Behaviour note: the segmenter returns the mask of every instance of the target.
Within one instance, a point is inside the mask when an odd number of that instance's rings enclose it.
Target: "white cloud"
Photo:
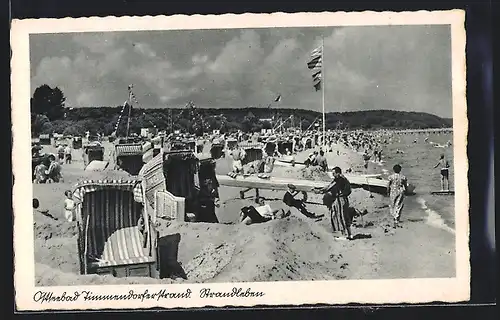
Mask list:
[[[32,90],[44,83],[61,88],[67,97],[68,106],[119,105],[126,99],[126,86],[134,82],[137,96],[143,106],[155,106],[167,104],[181,105],[190,99],[200,106],[232,107],[252,105],[268,105],[278,92],[282,94],[281,106],[306,108],[321,110],[321,94],[313,90],[311,74],[306,65],[311,51],[321,43],[320,33],[309,29],[281,30],[233,30],[225,32],[212,30],[200,35],[187,37],[180,32],[149,35],[145,33],[111,33],[66,35],[65,41],[55,35],[35,45],[32,85]],[[333,106],[341,105],[347,110],[388,106],[409,110],[435,111],[428,105],[448,105],[451,114],[449,43],[449,31],[427,27],[344,27],[335,29],[325,37],[326,81],[326,101]]]
[[[145,43],[134,43],[133,46],[135,51],[148,58],[154,58],[157,56],[155,51],[153,50],[149,44]]]

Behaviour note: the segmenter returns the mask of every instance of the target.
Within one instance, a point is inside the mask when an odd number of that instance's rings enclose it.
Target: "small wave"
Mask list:
[[[421,205],[421,207],[427,214],[427,218],[426,222],[430,225],[444,230],[449,232],[453,234],[455,234],[455,230],[447,225],[446,226],[445,222],[439,213],[427,207],[426,202],[424,199],[419,197],[415,200]]]

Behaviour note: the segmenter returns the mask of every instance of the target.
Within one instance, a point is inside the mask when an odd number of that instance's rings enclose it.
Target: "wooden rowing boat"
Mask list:
[[[293,166],[290,161],[284,160],[276,160],[274,164],[278,166],[289,167],[295,167],[299,169],[305,168],[305,164],[304,163],[296,162]],[[372,178],[378,178],[382,176],[382,174],[362,174],[358,175],[350,175],[355,177]],[[331,171],[327,171],[328,175],[333,178],[333,172]]]
[[[316,189],[327,187],[328,182],[320,181],[303,180],[277,177],[272,177],[265,179],[254,176],[243,176],[239,175],[234,178],[224,175],[217,175],[217,179],[220,185],[224,186],[246,188],[277,190],[287,190],[287,185],[292,184],[300,191],[310,192]],[[375,193],[387,194],[388,181],[386,180],[353,175],[344,175],[350,181],[352,188],[362,188]]]

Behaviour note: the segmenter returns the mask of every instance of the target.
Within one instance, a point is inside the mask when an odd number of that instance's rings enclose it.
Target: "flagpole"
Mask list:
[[[129,136],[130,122],[131,111],[132,101],[132,97],[131,99],[132,93],[132,85],[130,85],[129,88],[129,99],[128,97],[129,106],[127,122],[127,127],[126,136],[127,140]]]
[[[324,36],[322,36],[322,57],[321,62],[322,72],[321,76],[322,86],[322,106],[323,126],[323,136],[322,143],[324,148],[325,144],[325,140],[326,136],[325,130],[326,128],[325,113],[325,86],[326,88],[325,82],[326,78],[325,73],[325,59],[324,40]]]

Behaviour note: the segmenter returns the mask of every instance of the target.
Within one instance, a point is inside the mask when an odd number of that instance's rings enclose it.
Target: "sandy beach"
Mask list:
[[[320,222],[310,219],[295,211],[289,217],[251,226],[237,224],[241,207],[253,204],[254,191],[248,191],[246,199],[240,199],[239,188],[220,187],[221,207],[216,211],[220,224],[177,222],[162,221],[159,229],[162,236],[179,234],[178,261],[187,279],[116,278],[109,276],[79,275],[76,228],[75,223],[65,221],[63,215],[64,191],[70,189],[81,179],[128,176],[125,172],[114,172],[112,162],[104,172],[85,172],[80,150],[73,150],[73,163],[63,165],[64,183],[33,185],[34,197],[40,199],[40,207],[58,220],[34,211],[36,285],[41,286],[87,284],[165,283],[279,281],[296,280],[375,279],[455,277],[455,235],[431,224],[424,210],[415,206],[409,206],[403,210],[400,229],[389,228],[388,198],[362,189],[354,189],[350,199],[351,205],[360,211],[367,210],[366,214],[355,219],[352,230],[356,240],[349,241],[334,239],[327,210],[319,195],[309,194],[308,209],[317,214],[326,214]],[[362,159],[358,154],[337,144],[333,151],[326,154],[330,167],[339,166],[344,170],[351,168],[358,173],[362,167]],[[304,172],[296,168],[274,166],[273,176],[329,180],[327,176],[317,176],[315,172]],[[260,193],[274,209],[282,206],[283,192],[264,190]],[[218,159],[216,171],[220,174],[228,173],[229,159]],[[109,160],[110,143],[105,143],[105,160]],[[305,158],[310,151],[296,154],[297,162]],[[44,152],[55,152],[52,146],[44,146]]]

